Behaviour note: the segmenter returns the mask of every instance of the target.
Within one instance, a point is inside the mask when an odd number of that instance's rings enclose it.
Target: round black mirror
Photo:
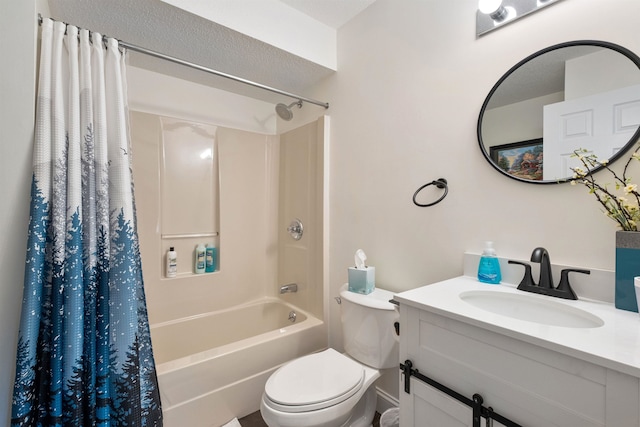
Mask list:
[[[571,168],[579,166],[579,160],[572,157],[575,150],[584,149],[611,163],[624,154],[640,136],[640,57],[627,49],[609,42],[584,40],[564,43],[546,48],[529,56],[507,71],[492,88],[482,106],[477,125],[478,139],[483,155],[495,169],[508,177],[528,183],[547,184],[569,181],[574,176]]]

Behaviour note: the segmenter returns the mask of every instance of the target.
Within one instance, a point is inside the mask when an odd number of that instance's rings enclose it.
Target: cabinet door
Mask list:
[[[402,393],[400,397],[400,402],[401,414],[400,421],[401,427],[435,426],[442,427],[472,427],[472,409],[434,388],[412,377],[411,380],[411,394]]]
[[[415,378],[411,378],[411,394],[405,394],[401,397],[400,402],[401,411],[404,407],[405,412],[401,412],[400,422],[401,427],[421,427],[426,426],[449,427],[473,427],[473,413],[472,408],[443,393],[435,388]],[[481,426],[489,425],[492,427],[505,427],[502,423],[493,420],[488,425],[486,419],[482,417]]]

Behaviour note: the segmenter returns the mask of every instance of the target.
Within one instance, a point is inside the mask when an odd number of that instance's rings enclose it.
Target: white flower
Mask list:
[[[588,188],[590,194],[594,194],[604,209],[603,213],[616,222],[621,229],[627,231],[639,231],[640,217],[640,195],[637,185],[632,183],[632,179],[626,176],[627,167],[631,160],[640,160],[640,147],[638,147],[627,162],[623,172],[620,176],[613,170],[608,167],[608,161],[598,161],[597,156],[590,154],[584,149],[575,150],[572,157],[576,157],[581,163],[582,167],[571,168],[574,173],[571,185],[583,184]],[[602,184],[597,184],[594,176],[590,175],[595,167],[602,167],[613,175],[613,182]]]
[[[573,178],[580,178],[585,176],[586,174],[584,170],[581,168],[577,167],[573,169],[574,173],[574,174]]]

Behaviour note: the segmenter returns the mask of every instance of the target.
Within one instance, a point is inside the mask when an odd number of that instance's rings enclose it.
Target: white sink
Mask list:
[[[536,295],[506,293],[494,291],[473,290],[461,292],[459,296],[461,300],[483,310],[496,314],[530,322],[560,327],[577,328],[595,328],[603,326],[604,322],[601,318],[581,309],[552,300],[548,297],[540,297]]]

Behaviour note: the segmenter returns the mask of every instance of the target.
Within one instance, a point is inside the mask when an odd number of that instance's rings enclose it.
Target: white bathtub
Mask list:
[[[259,403],[267,378],[278,367],[289,360],[326,348],[326,329],[322,321],[299,309],[274,298],[267,298],[241,306],[151,326],[151,334],[166,427],[214,427],[222,425],[235,417],[242,417],[259,409]],[[295,311],[297,318],[294,324],[288,319],[291,311]]]

